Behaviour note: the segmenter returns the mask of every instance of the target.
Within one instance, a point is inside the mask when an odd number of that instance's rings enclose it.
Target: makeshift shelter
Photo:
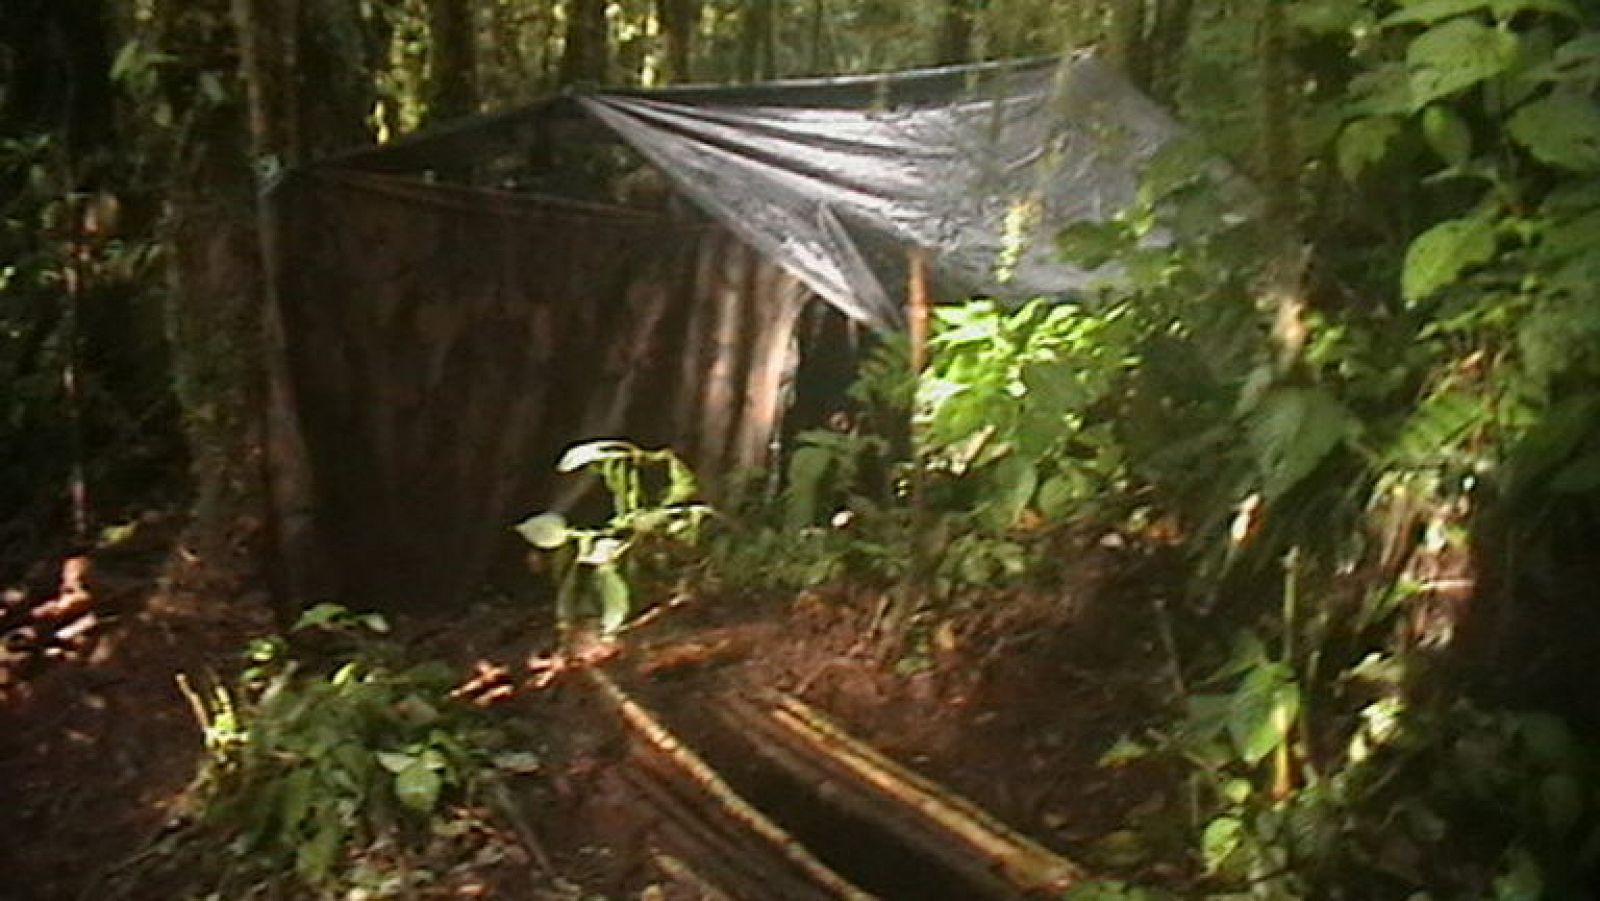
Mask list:
[[[480,578],[509,525],[548,501],[549,474],[562,449],[577,441],[611,436],[676,448],[704,478],[768,462],[803,311],[816,298],[868,329],[892,329],[902,323],[908,252],[925,251],[938,297],[1023,297],[1071,292],[1089,277],[1055,259],[1049,235],[1072,222],[1110,216],[1132,199],[1138,166],[1177,130],[1167,115],[1094,58],[1074,58],[742,86],[574,92],[289,172],[269,194],[269,254],[273,259],[269,336],[275,349],[273,434],[269,445],[285,590],[296,599],[341,594],[368,604],[439,603],[464,596]],[[657,192],[677,198],[645,209],[607,201],[588,173],[606,145],[628,147],[664,177]]]

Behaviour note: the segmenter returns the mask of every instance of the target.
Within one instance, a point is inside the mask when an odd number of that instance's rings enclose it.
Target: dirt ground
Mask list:
[[[155,519],[144,525],[145,534],[110,552],[93,556],[89,585],[97,626],[76,655],[35,660],[5,672],[0,689],[0,782],[5,794],[0,823],[0,898],[59,899],[84,897],[96,876],[150,842],[174,814],[173,804],[193,776],[201,745],[201,732],[175,682],[178,673],[230,672],[248,638],[267,633],[272,623],[265,596],[174,548],[176,522]]]
[[[860,739],[985,808],[1004,823],[1104,875],[1173,875],[1141,873],[1138,859],[1119,860],[1106,849],[1131,820],[1178,803],[1162,793],[1169,776],[1151,762],[1110,769],[1096,763],[1118,738],[1159,720],[1168,671],[1140,587],[1138,560],[1095,551],[1057,593],[996,596],[917,621],[900,644],[862,640],[881,616],[881,593],[809,592],[795,598],[705,598],[630,634],[621,654],[604,665],[670,722],[689,728],[723,692],[774,689],[790,692],[837,719]],[[105,869],[149,844],[174,817],[173,805],[194,774],[201,747],[200,732],[174,680],[178,673],[229,672],[247,640],[272,628],[264,596],[241,585],[183,577],[183,557],[152,551],[98,565],[106,621],[97,643],[77,661],[53,660],[9,687],[0,708],[0,781],[7,793],[0,811],[0,897],[26,899],[80,898]],[[575,679],[501,706],[504,715],[540,719],[550,737],[544,776],[522,790],[529,822],[554,864],[544,883],[573,892],[628,898],[664,882],[649,839],[654,819],[625,779],[624,738]],[[421,642],[467,667],[478,659],[518,668],[548,640],[548,621],[521,608],[489,606],[444,624],[409,623]]]

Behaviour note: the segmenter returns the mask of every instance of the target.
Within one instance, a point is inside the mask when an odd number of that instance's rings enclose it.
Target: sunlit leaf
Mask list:
[[[601,604],[601,614],[600,625],[603,634],[608,635],[616,634],[626,620],[631,610],[631,592],[627,581],[614,566],[601,566],[594,571],[595,583]]]
[[[612,440],[603,440],[576,445],[568,450],[559,461],[557,468],[560,473],[570,473],[602,461],[631,458],[639,453],[639,449],[630,443]]]
[[[1215,873],[1237,852],[1243,843],[1244,831],[1243,823],[1235,817],[1218,817],[1208,823],[1202,835],[1201,849],[1207,872]]]
[[[1291,670],[1282,663],[1268,663],[1249,672],[1229,700],[1228,731],[1240,758],[1250,764],[1258,763],[1286,740],[1299,709],[1300,695]]]
[[[565,518],[557,513],[543,513],[530,518],[517,525],[515,529],[528,543],[542,550],[554,550],[565,544],[569,537],[569,532]]]
[[[417,758],[413,755],[395,752],[380,751],[374,755],[383,768],[392,774],[398,774],[417,763]]]
[[[1465,271],[1493,259],[1496,249],[1496,238],[1492,223],[1481,217],[1468,217],[1439,223],[1417,237],[1407,250],[1402,277],[1402,294],[1408,303],[1417,303],[1430,297],[1459,278]]]
[[[292,627],[293,631],[321,628],[349,615],[348,609],[339,604],[329,603],[321,603],[303,612]]]
[[[395,775],[394,784],[395,795],[404,806],[422,813],[429,813],[435,808],[442,786],[442,777],[421,760],[417,760]]]
[[[1418,23],[1427,24],[1488,8],[1491,0],[1415,0],[1403,4],[1401,9],[1383,20],[1382,25],[1387,26]]]
[[[1100,756],[1096,766],[1107,768],[1114,768],[1147,757],[1151,750],[1128,736],[1123,736]]]
[[[1453,19],[1429,30],[1412,41],[1406,53],[1413,107],[1418,110],[1437,99],[1455,94],[1502,73],[1515,63],[1518,55],[1518,40],[1516,36],[1469,19]]]

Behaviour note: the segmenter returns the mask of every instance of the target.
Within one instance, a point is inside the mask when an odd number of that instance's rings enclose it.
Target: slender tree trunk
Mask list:
[[[429,0],[428,9],[430,48],[428,76],[428,97],[427,116],[430,121],[440,121],[470,115],[477,108],[476,30],[474,26],[473,6],[470,0]]]
[[[694,41],[701,13],[701,0],[657,0],[657,9],[665,45],[666,68],[663,76],[666,83],[679,83],[693,80],[693,67]]]
[[[565,45],[558,77],[560,84],[590,83],[601,84],[606,83],[609,67],[609,33],[605,0],[567,0]]]
[[[1142,88],[1148,85],[1149,57],[1149,48],[1145,38],[1147,24],[1144,0],[1112,0],[1106,55],[1132,82]]]
[[[300,149],[309,158],[372,143],[375,129],[370,119],[377,102],[377,89],[372,75],[381,61],[374,58],[369,24],[362,13],[362,0],[300,0],[296,39],[286,62],[286,78],[294,94],[302,145]]]
[[[739,81],[750,82],[769,77],[773,71],[774,25],[773,0],[747,0],[742,11],[739,60]]]
[[[827,31],[827,9],[826,0],[813,0],[810,34],[810,47],[808,71],[813,75],[821,73],[832,67],[827,64],[829,55],[826,51]]]
[[[935,60],[937,64],[957,64],[971,61],[977,9],[976,0],[946,0],[943,11]]]
[[[1161,5],[1151,41],[1150,55],[1152,60],[1149,89],[1154,96],[1164,101],[1172,101],[1178,94],[1184,57],[1187,49],[1194,9],[1193,0],[1166,0]]]
[[[265,23],[240,46],[228,0],[161,0],[155,10],[157,48],[182,63],[166,71],[164,86],[176,120],[187,123],[182,141],[173,151],[169,193],[170,269],[172,284],[167,313],[176,394],[183,410],[196,494],[188,545],[216,571],[226,572],[233,558],[238,523],[263,520],[264,494],[260,468],[259,327],[261,263],[255,228],[255,186],[246,105],[240,97],[206,98],[202,83],[234,84],[240,56],[263,53],[278,40]],[[287,123],[274,122],[276,141],[287,147],[296,142]],[[278,103],[280,98],[263,94],[252,107]]]

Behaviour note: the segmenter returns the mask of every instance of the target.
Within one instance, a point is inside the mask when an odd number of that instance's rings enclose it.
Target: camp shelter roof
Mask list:
[[[882,75],[794,80],[726,87],[693,86],[566,93],[514,110],[465,120],[380,147],[333,158],[322,165],[398,174],[451,170],[532,146],[575,140],[622,141],[662,171],[679,191],[753,247],[784,266],[837,308],[878,329],[901,324],[908,251],[923,248],[933,263],[937,293],[950,299],[975,293],[1014,298],[1071,293],[1092,277],[1058,259],[1049,237],[1073,222],[1105,219],[1133,199],[1138,169],[1179,128],[1171,117],[1105,64],[1088,55],[931,69]]]

